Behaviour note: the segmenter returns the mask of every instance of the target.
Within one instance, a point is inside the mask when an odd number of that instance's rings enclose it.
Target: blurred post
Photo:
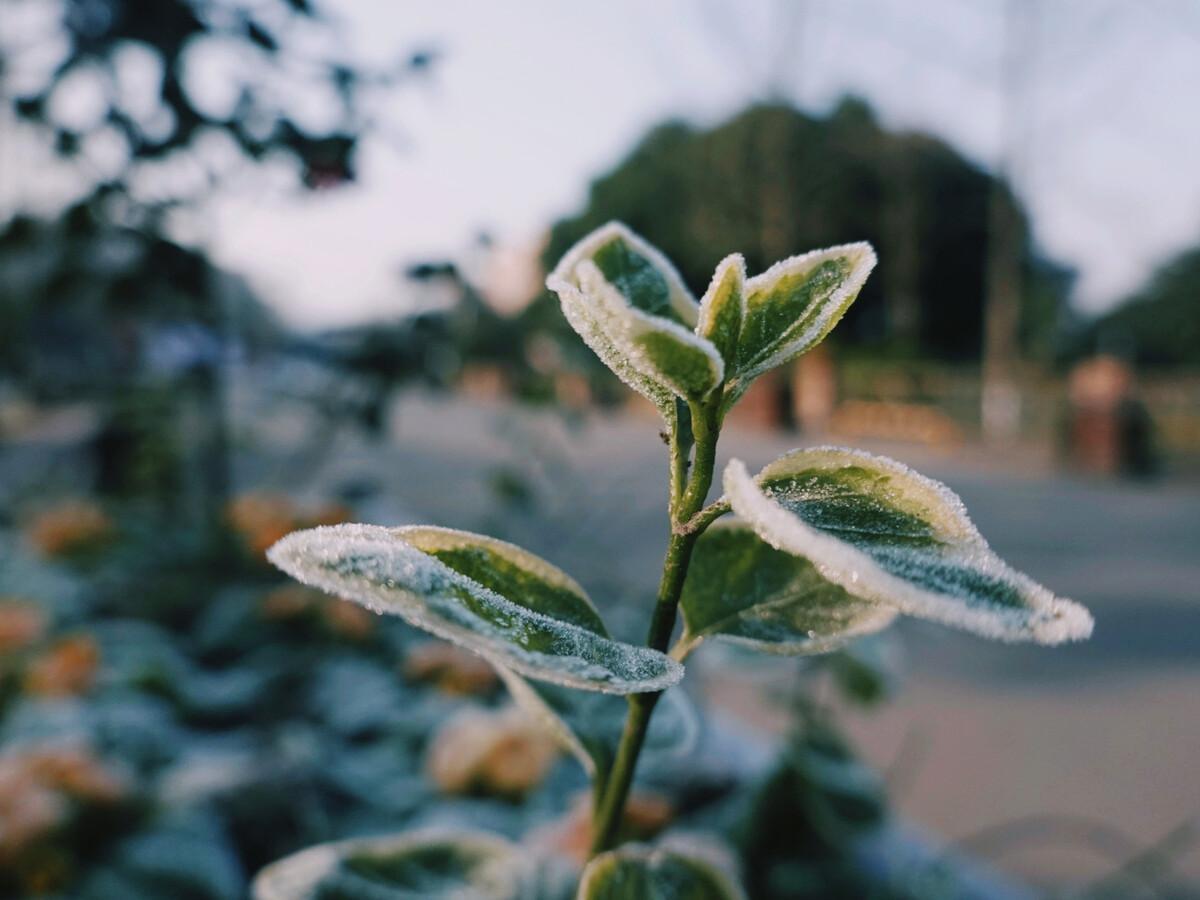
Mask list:
[[[1015,382],[1019,352],[1018,339],[1022,285],[1021,271],[1022,233],[1020,216],[1012,189],[1012,179],[1023,144],[1026,140],[1027,77],[1031,63],[1031,41],[1033,34],[1033,7],[1029,0],[1007,0],[1004,11],[1005,25],[1002,65],[1002,99],[1001,150],[989,205],[989,232],[985,296],[981,402],[981,421],[984,438],[989,441],[1008,441],[1015,437],[1020,423],[1020,397]]]
[[[1071,370],[1068,381],[1069,417],[1067,431],[1067,450],[1070,463],[1077,469],[1094,474],[1109,475],[1147,476],[1153,474],[1156,468],[1151,420],[1145,408],[1137,396],[1133,371],[1129,365],[1111,356],[1101,355],[1080,362]]]
[[[792,394],[795,421],[803,433],[810,435],[824,434],[829,431],[837,399],[837,375],[829,344],[822,343],[798,359],[794,366]]]

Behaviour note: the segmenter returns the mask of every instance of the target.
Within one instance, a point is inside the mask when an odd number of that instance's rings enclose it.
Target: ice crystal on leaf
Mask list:
[[[586,594],[572,579],[547,562],[511,544],[465,532],[425,526],[390,528],[367,525],[343,525],[293,532],[268,551],[271,562],[304,583],[357,602],[377,612],[398,615],[415,626],[473,650],[494,663],[529,677],[585,690],[624,694],[661,690],[681,679],[683,667],[660,652],[612,640]]]
[[[568,252],[547,279],[547,287],[559,295],[568,322],[607,365],[628,384],[663,409],[672,398],[701,399],[724,381],[724,362],[715,345],[694,333],[700,309],[673,266],[661,253],[620,223],[610,223],[589,234]]]
[[[1000,560],[972,524],[959,498],[944,485],[920,475],[892,459],[840,448],[825,447],[789,452],[751,479],[743,463],[734,459],[725,470],[724,487],[731,506],[772,546],[810,561],[824,577],[857,598],[891,606],[904,613],[937,621],[994,639],[1055,644],[1089,637],[1093,619],[1083,606],[1056,595]]]

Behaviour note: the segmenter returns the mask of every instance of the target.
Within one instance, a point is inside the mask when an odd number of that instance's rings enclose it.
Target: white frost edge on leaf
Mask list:
[[[639,862],[648,869],[654,870],[669,857],[676,857],[684,860],[704,873],[714,887],[724,895],[727,900],[747,900],[745,893],[725,870],[724,866],[689,852],[682,852],[667,846],[653,847],[641,844],[626,844],[617,849],[600,854],[589,861],[583,872],[575,900],[588,900],[592,891],[601,888],[600,880],[606,876],[608,867],[623,860],[630,860]]]
[[[711,342],[669,319],[651,315],[628,304],[626,299],[603,275],[599,268],[589,259],[584,259],[577,267],[580,289],[595,303],[599,314],[595,319],[608,339],[636,371],[645,378],[662,385],[684,400],[693,395],[652,361],[645,350],[637,345],[637,339],[651,333],[658,333],[702,354],[708,359],[711,385],[699,396],[703,396],[722,383],[725,373],[723,357]]]
[[[847,305],[861,289],[878,261],[871,243],[855,242],[809,252],[780,261],[745,282],[743,294],[743,317],[749,314],[751,296],[757,291],[769,289],[772,285],[785,277],[809,271],[828,259],[839,256],[848,256],[851,260],[851,271],[841,285],[823,301],[821,311],[809,326],[765,357],[747,360],[736,374],[740,392],[756,377],[766,371],[784,363],[819,342],[839,321]]]
[[[700,301],[698,322],[695,329],[698,336],[707,337],[712,326],[711,320],[713,313],[712,307],[718,293],[729,271],[734,270],[737,274],[737,281],[740,294],[738,300],[741,318],[745,316],[746,290],[746,265],[742,253],[732,253],[721,260],[715,270],[709,285]]]
[[[550,290],[558,292],[558,288],[550,282],[572,283],[577,277],[576,269],[581,260],[590,260],[596,251],[614,238],[619,237],[639,253],[651,261],[667,281],[670,305],[688,326],[694,326],[698,318],[698,305],[675,266],[662,252],[623,223],[618,221],[611,221],[594,230],[574,244],[563,256],[547,278],[546,283]]]
[[[483,546],[495,551],[499,556],[527,570],[552,586],[569,590],[600,619],[600,615],[595,605],[582,586],[565,572],[544,559],[517,545],[489,536],[441,526],[419,525],[391,527],[389,532],[402,539],[412,536],[433,537],[438,550],[450,550]],[[427,554],[431,548],[427,545],[416,548]]]
[[[398,854],[425,846],[452,843],[493,857],[495,866],[485,873],[483,887],[492,892],[496,898],[507,896],[505,886],[514,892],[518,884],[517,870],[519,861],[515,846],[510,841],[489,833],[441,828],[429,828],[391,835],[350,839],[316,845],[289,855],[266,866],[255,876],[251,889],[254,900],[309,900],[323,879],[334,872],[342,859],[359,853]]]
[[[944,484],[920,473],[895,459],[856,449],[827,445],[793,449],[767,464],[755,477],[755,483],[789,476],[808,469],[832,470],[858,465],[871,471],[881,471],[892,477],[893,492],[901,495],[903,500],[920,506],[919,514],[927,518],[941,540],[969,545],[973,548],[988,549],[987,543],[974,524],[961,498]]]
[[[976,633],[981,636],[1006,642],[1029,641],[1049,645],[1088,638],[1094,625],[1091,615],[1082,605],[1058,596],[1002,561],[972,527],[978,541],[964,541],[970,564],[984,574],[1010,582],[1020,593],[1028,606],[1018,609],[998,606],[970,607],[956,596],[929,591],[882,569],[867,553],[812,527],[765,495],[740,460],[734,460],[726,467],[723,480],[725,492],[735,512],[747,520],[764,540],[781,550],[810,559],[824,576],[855,595],[896,607],[900,612]],[[853,463],[871,462],[897,474],[916,475],[901,464],[858,451],[845,451]],[[961,509],[962,503],[945,485],[937,485]]]
[[[818,655],[838,650],[854,640],[883,630],[892,624],[897,616],[897,611],[891,606],[856,596],[857,601],[875,607],[874,615],[866,616],[852,627],[845,629],[837,634],[789,641],[768,641],[716,631],[724,623],[735,619],[752,618],[755,611],[786,607],[798,602],[796,597],[785,597],[755,605],[718,621],[717,624],[698,632],[691,630],[686,609],[681,604],[680,613],[685,626],[680,637],[670,654],[681,663],[696,649],[707,640],[714,640],[777,656]],[[743,528],[754,530],[748,523],[740,520],[729,520],[715,524],[709,530],[720,528],[730,529]]]
[[[268,560],[298,581],[356,602],[377,613],[397,615],[414,626],[473,651],[491,663],[504,665],[523,675],[577,689],[622,695],[663,690],[681,680],[684,668],[662,653],[607,638],[581,627],[519,605],[458,572],[403,540],[404,529],[360,524],[342,524],[291,532],[266,551]],[[617,651],[621,663],[631,669],[653,657],[662,657],[663,673],[654,677],[606,680],[590,679],[573,671],[569,663],[577,661],[584,672],[599,665],[583,655],[553,655],[526,651],[505,640],[444,619],[414,592],[369,581],[365,591],[345,577],[325,572],[320,564],[337,558],[354,547],[361,552],[384,553],[407,566],[423,569],[432,581],[453,582],[507,614],[554,629],[570,642]],[[617,675],[609,663],[601,666],[610,676]],[[377,595],[383,589],[390,592],[386,602]],[[478,537],[468,532],[461,532],[466,539]]]
[[[547,280],[547,287],[558,294],[564,317],[589,348],[628,386],[642,395],[659,409],[666,419],[674,404],[673,392],[665,385],[654,379],[648,378],[639,371],[617,345],[602,326],[600,313],[578,287],[571,283],[551,275]]]

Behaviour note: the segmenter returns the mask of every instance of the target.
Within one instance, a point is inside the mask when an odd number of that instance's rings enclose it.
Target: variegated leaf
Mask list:
[[[654,849],[633,845],[596,856],[585,868],[576,900],[745,900],[745,893],[720,868],[702,857],[666,848]]]
[[[372,900],[384,896],[398,900],[519,900],[522,896],[523,865],[517,848],[508,841],[487,833],[431,830],[381,837],[352,839],[310,847],[265,867],[255,879],[252,890],[255,900]]]
[[[725,470],[724,487],[733,510],[749,522],[761,537],[776,548],[810,560],[824,577],[859,598],[889,605],[906,614],[926,618],[1000,640],[1053,644],[1089,637],[1093,619],[1083,606],[1059,597],[1003,562],[990,548],[969,519],[959,498],[942,484],[922,476],[892,459],[835,447],[791,451],[752,479],[741,462],[734,459]]]
[[[708,288],[700,302],[699,319],[696,330],[700,336],[709,340],[722,355],[727,372],[734,371],[745,300],[745,263],[741,254],[734,253],[725,258],[718,265]]]
[[[526,676],[584,690],[623,694],[662,690],[680,679],[683,667],[662,653],[612,640],[587,595],[568,575],[538,557],[511,544],[471,533],[427,526],[389,528],[367,525],[339,525],[291,533],[271,548],[267,557],[277,566],[302,582],[362,604],[377,612],[398,615],[415,626],[469,648],[493,662]]]
[[[742,318],[737,339],[736,365],[729,373],[725,405],[730,405],[757,376],[798,356],[815,346],[830,332],[857,296],[876,262],[876,256],[870,244],[861,242],[810,252],[784,260],[745,282]]]
[[[662,409],[671,395],[693,400],[703,398],[724,381],[724,362],[714,345],[693,332],[699,314],[698,306],[674,268],[661,253],[620,223],[610,223],[592,232],[569,250],[547,279],[547,287],[559,295],[567,320],[583,339],[619,377]]]
[[[848,594],[844,588],[824,577],[809,560],[776,549],[764,541],[744,521],[715,524],[701,536],[693,553],[680,604],[685,628],[672,654],[681,660],[707,638],[721,638],[767,652],[784,655],[815,654],[832,651],[854,638],[886,628],[895,618],[894,608]]]

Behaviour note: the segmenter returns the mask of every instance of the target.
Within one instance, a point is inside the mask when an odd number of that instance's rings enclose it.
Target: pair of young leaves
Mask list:
[[[548,277],[547,286],[559,295],[565,316],[584,341],[623,381],[653,402],[670,422],[674,415],[674,397],[690,402],[705,401],[720,389],[722,409],[727,411],[757,376],[811,349],[827,335],[856,297],[877,260],[869,243],[855,243],[812,252],[785,260],[747,280],[743,257],[733,253],[720,262],[703,298],[697,303],[673,266],[658,250],[619,223],[610,223],[591,233],[572,248]]]
[[[574,891],[572,875],[543,867],[516,845],[495,835],[465,831],[432,830],[411,832],[397,837],[355,839],[309,848],[264,868],[254,882],[254,900],[356,900],[384,896],[396,900],[564,900],[573,894],[577,900],[745,900],[745,894],[719,865],[708,859],[702,849],[630,846],[599,855],[586,866]]]

